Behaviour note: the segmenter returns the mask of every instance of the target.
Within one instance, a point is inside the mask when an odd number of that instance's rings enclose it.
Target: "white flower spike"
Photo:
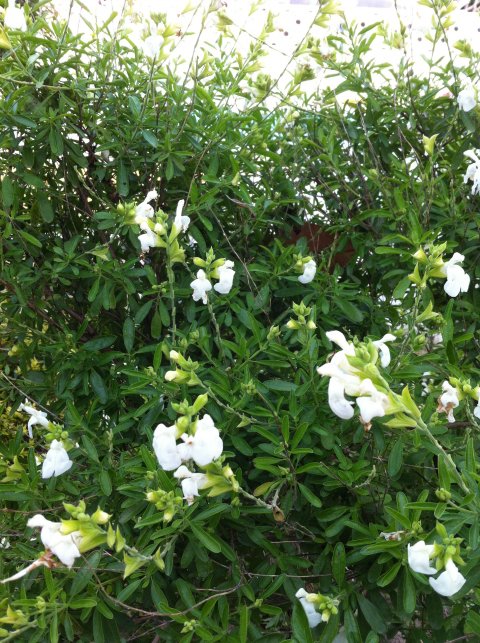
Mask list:
[[[451,259],[442,266],[442,272],[447,278],[444,287],[445,292],[451,297],[457,297],[460,292],[467,292],[470,284],[470,277],[459,264],[463,262],[464,256],[459,253],[454,253]]]
[[[411,569],[415,572],[430,575],[436,574],[438,570],[430,565],[430,557],[434,550],[434,545],[427,545],[423,540],[416,543],[412,547],[409,543],[407,551],[408,555],[408,563]]]
[[[316,273],[317,268],[315,260],[310,259],[303,267],[303,274],[298,277],[298,281],[303,284],[307,284],[313,281]]]
[[[75,531],[67,535],[61,533],[62,523],[57,523],[49,521],[42,514],[37,514],[28,521],[27,526],[32,528],[37,527],[41,528],[40,537],[45,548],[50,550],[63,564],[70,568],[73,564],[76,558],[81,556],[79,549],[80,542],[82,537],[79,531]]]
[[[68,454],[63,445],[60,441],[53,439],[42,466],[42,478],[47,479],[51,477],[56,477],[66,472],[72,467],[73,463],[69,458]]]
[[[190,286],[193,290],[192,297],[194,301],[198,301],[202,300],[203,304],[207,304],[207,300],[208,298],[207,294],[212,288],[212,284],[206,276],[205,270],[201,269],[197,273],[196,279],[190,283]]]
[[[219,281],[214,286],[215,291],[221,294],[228,294],[232,288],[235,271],[233,270],[234,262],[230,260],[226,260],[224,264],[217,269],[219,277]]]
[[[432,578],[429,578],[429,582],[432,588],[439,594],[446,597],[450,597],[458,592],[462,588],[466,581],[465,577],[460,573],[454,562],[450,558],[445,565],[445,571],[440,574],[436,579]]]

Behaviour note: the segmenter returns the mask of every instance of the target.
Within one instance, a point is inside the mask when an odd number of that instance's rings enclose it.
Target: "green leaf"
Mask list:
[[[105,469],[102,469],[99,476],[99,484],[102,491],[105,496],[110,496],[112,492],[112,485],[110,477],[108,473]]]
[[[68,594],[70,598],[72,598],[84,590],[92,578],[94,571],[96,572],[102,555],[102,551],[95,551],[88,556],[84,562],[82,562],[82,566],[74,576]],[[72,609],[79,609],[81,608],[95,606],[97,601],[93,598],[82,597],[71,602]],[[90,604],[85,604],[85,601]]]
[[[295,600],[292,615],[292,630],[295,641],[299,643],[313,643],[313,639],[310,626],[309,626],[307,617],[301,604],[296,598]]]
[[[358,307],[346,299],[336,298],[334,301],[336,305],[345,316],[351,321],[356,323],[360,323],[363,319],[363,314]]]
[[[294,391],[298,388],[296,384],[292,382],[285,381],[279,380],[268,380],[261,383],[268,389],[274,391],[289,392]]]
[[[402,587],[403,605],[404,610],[407,614],[411,614],[414,612],[416,605],[416,592],[414,580],[411,574],[407,568],[405,568],[404,571]]]
[[[42,248],[42,244],[37,238],[23,230],[18,231],[24,240],[25,240],[32,245],[39,248]]]
[[[402,466],[403,460],[403,442],[401,438],[396,441],[389,455],[387,469],[388,473],[391,477],[395,477],[399,473]]]
[[[242,604],[239,609],[240,622],[239,627],[239,637],[240,643],[248,643],[248,628],[250,615],[250,611],[246,605]]]
[[[2,178],[2,196],[3,204],[4,208],[9,209],[13,205],[14,199],[14,189],[12,181],[10,177],[7,175]]]
[[[298,486],[300,491],[307,501],[314,507],[321,508],[323,503],[322,503],[321,499],[316,496],[308,487],[298,482]]]
[[[200,542],[204,547],[213,553],[220,553],[221,549],[221,545],[215,537],[208,533],[201,527],[195,523],[191,523],[190,525],[194,535]]]
[[[338,542],[335,547],[333,552],[332,563],[332,572],[335,579],[339,588],[342,588],[345,579],[346,563],[346,557],[345,548],[342,542]]]
[[[356,595],[360,608],[367,622],[374,631],[381,634],[385,633],[387,629],[387,626],[383,618],[373,603],[360,593]]]
[[[104,382],[101,376],[94,370],[90,373],[90,382],[93,389],[101,404],[105,404],[108,400],[108,393]]]
[[[142,135],[146,142],[154,148],[157,148],[159,145],[159,141],[158,139],[153,132],[146,130],[142,130]]]
[[[124,322],[123,327],[123,338],[125,347],[128,353],[132,351],[135,335],[135,324],[133,320],[129,317],[127,317]]]
[[[99,464],[99,459],[97,450],[90,438],[85,434],[81,436],[81,440],[86,451],[90,459],[95,462]]]

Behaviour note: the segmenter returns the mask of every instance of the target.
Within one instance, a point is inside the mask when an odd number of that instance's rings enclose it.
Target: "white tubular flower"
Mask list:
[[[68,454],[63,445],[60,441],[53,439],[42,466],[42,478],[47,479],[51,477],[56,477],[66,472],[72,467],[73,463],[69,458]]]
[[[155,59],[159,57],[164,40],[162,36],[156,34],[152,34],[145,39],[142,44],[142,48],[144,53],[146,57],[151,59]]]
[[[360,418],[363,424],[370,425],[372,419],[376,417],[383,417],[385,414],[389,406],[389,399],[385,394],[377,390],[371,380],[367,379],[362,381],[360,388],[362,395],[355,399],[360,410]]]
[[[155,247],[157,243],[157,236],[153,230],[148,225],[147,221],[142,221],[140,224],[140,228],[145,232],[139,235],[138,239],[140,243],[142,252],[148,252],[150,248]]]
[[[137,205],[135,209],[135,223],[139,225],[146,222],[146,220],[152,218],[154,214],[154,208],[148,203],[153,200],[157,199],[158,195],[155,189],[148,192],[144,201]]]
[[[194,498],[199,496],[199,492],[207,483],[207,476],[202,473],[192,473],[185,465],[181,465],[174,474],[174,478],[180,479],[184,498],[190,506],[194,502]]]
[[[310,596],[311,597],[315,598],[317,595],[307,593],[304,588],[300,588],[295,595],[299,600],[305,612],[310,628],[314,628],[322,621],[322,617],[316,610],[313,602],[308,600]]]
[[[472,149],[465,152],[465,156],[473,161],[468,167],[466,173],[464,177],[464,183],[467,183],[470,179],[472,182],[472,188],[471,193],[474,195],[480,193],[480,157],[476,154],[480,151],[475,152],[476,151]]]
[[[163,470],[170,471],[176,469],[181,465],[182,461],[176,445],[176,432],[177,430],[175,425],[168,427],[163,424],[159,424],[155,430],[152,445],[158,461]]]
[[[31,416],[28,422],[28,433],[30,438],[33,438],[32,426],[39,424],[47,429],[49,425],[49,421],[47,418],[47,413],[36,409],[32,407],[27,404],[21,403],[18,409],[19,411],[23,411],[27,413]]]
[[[436,574],[437,572],[436,568],[430,566],[430,557],[434,550],[434,545],[426,545],[423,539],[412,546],[409,544],[407,549],[408,559],[408,563],[411,569],[415,572],[430,575]]]
[[[62,523],[57,523],[49,521],[42,514],[37,514],[30,519],[27,524],[28,527],[41,527],[40,537],[45,548],[50,550],[63,564],[70,568],[73,564],[76,558],[81,556],[79,549],[82,536],[78,530],[66,535],[61,533]]]
[[[303,274],[298,277],[298,281],[303,284],[307,284],[314,280],[317,268],[315,260],[309,260],[303,267]]]
[[[462,588],[466,581],[465,577],[460,573],[454,562],[450,558],[445,565],[445,571],[440,574],[436,579],[432,578],[429,578],[429,582],[432,588],[439,594],[446,597],[450,597],[458,592]]]
[[[447,294],[452,297],[456,297],[461,292],[467,292],[470,284],[470,277],[459,264],[463,262],[464,256],[459,253],[454,253],[451,259],[442,266],[442,272],[447,278],[444,289]]]
[[[450,423],[455,421],[453,413],[454,408],[458,407],[459,403],[458,393],[456,388],[451,385],[448,381],[444,381],[442,385],[443,394],[439,397],[437,412],[447,412],[447,418]]]
[[[185,202],[183,199],[178,202],[176,210],[176,216],[175,214],[174,224],[178,232],[184,233],[188,228],[190,224],[190,217],[182,214]]]
[[[474,88],[471,84],[466,88],[461,90],[458,95],[457,100],[459,108],[464,111],[468,112],[475,108],[477,103],[476,98],[476,93]]]
[[[24,10],[15,6],[15,0],[9,0],[8,5],[5,11],[4,20],[4,26],[9,29],[23,31],[27,31],[27,25]]]
[[[217,269],[219,277],[219,281],[214,286],[215,291],[221,294],[228,294],[232,288],[235,271],[233,270],[234,262],[230,260],[226,260],[224,264]]]
[[[395,341],[396,337],[391,333],[387,333],[379,340],[373,341],[374,346],[378,348],[380,355],[380,362],[382,367],[385,368],[390,364],[391,358],[389,347],[387,346],[386,342]]]
[[[345,387],[343,381],[339,378],[335,377],[331,377],[328,388],[328,402],[331,409],[339,418],[347,420],[352,418],[354,414],[353,406],[353,402],[349,401],[345,398]]]
[[[206,466],[221,456],[223,449],[223,442],[219,435],[219,431],[215,426],[213,420],[210,415],[205,414],[202,419],[197,421],[197,423],[192,451],[192,457],[198,466]]]
[[[212,289],[212,285],[208,278],[207,278],[204,270],[200,269],[197,273],[197,278],[189,284],[193,290],[192,297],[194,301],[202,300],[203,304],[207,304],[207,293]]]

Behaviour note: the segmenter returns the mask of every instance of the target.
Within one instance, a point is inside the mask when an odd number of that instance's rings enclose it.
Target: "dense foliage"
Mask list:
[[[1,323],[0,574],[4,580],[37,561],[27,573],[0,586],[0,626],[4,640],[47,641],[322,641],[376,642],[402,635],[409,641],[447,641],[480,636],[479,472],[478,361],[479,198],[463,178],[480,170],[464,153],[479,146],[477,109],[460,109],[458,92],[471,91],[475,103],[478,56],[465,42],[456,43],[458,58],[436,56],[442,39],[449,37],[450,1],[425,0],[432,18],[432,54],[419,71],[408,58],[408,31],[352,24],[325,2],[283,76],[273,79],[260,71],[275,25],[271,16],[243,55],[238,48],[241,32],[214,2],[185,15],[218,28],[218,43],[199,45],[184,65],[177,54],[182,40],[198,36],[156,15],[148,33],[126,33],[133,18],[100,26],[89,36],[76,34],[39,4],[28,9],[28,28],[0,30]],[[330,360],[337,338],[332,329],[356,339],[345,348],[351,359],[340,366],[374,382],[378,392],[355,392],[363,418],[339,419],[327,380],[315,370]],[[198,417],[209,437],[183,461],[203,476],[196,496],[168,468],[159,424],[176,426],[176,438],[190,448]],[[422,540],[435,545],[437,573],[455,562],[466,581],[454,598],[441,596],[415,566],[408,549]],[[453,298],[443,286],[465,276],[443,268],[454,252],[461,253],[471,283]],[[53,527],[47,544],[44,518],[62,525],[63,534],[76,534],[80,556],[60,552]],[[300,589],[315,595],[323,622],[311,630],[308,601],[295,598]],[[194,302],[191,285],[201,269],[215,286]],[[225,260],[234,262],[233,289],[216,290]],[[382,40],[396,62],[373,61],[369,49]],[[201,458],[219,442],[205,415],[210,416],[224,445],[221,457]],[[361,394],[385,407],[367,420]],[[54,448],[62,454],[62,474],[45,476],[46,462],[55,469]],[[298,280],[308,261],[315,261],[316,275],[308,284]],[[383,345],[371,343],[392,333],[390,364]],[[185,226],[175,214],[179,200],[185,200]],[[321,89],[309,89],[322,76]]]

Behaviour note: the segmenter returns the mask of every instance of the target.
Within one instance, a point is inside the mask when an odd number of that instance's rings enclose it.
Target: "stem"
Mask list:
[[[172,328],[172,346],[175,340],[176,330],[176,312],[175,295],[174,290],[175,276],[170,262],[170,258],[167,252],[167,272],[169,287],[169,293],[171,306]]]
[[[446,452],[444,448],[441,444],[430,431],[426,424],[421,419],[417,419],[417,427],[420,432],[423,433],[436,448],[444,458],[454,476],[457,483],[465,494],[470,494],[471,492],[454,462],[450,454]]]
[[[225,355],[222,343],[222,340],[220,330],[210,299],[207,298],[207,306],[214,326],[216,335],[217,342],[219,350],[220,356],[223,362],[225,362]]]

